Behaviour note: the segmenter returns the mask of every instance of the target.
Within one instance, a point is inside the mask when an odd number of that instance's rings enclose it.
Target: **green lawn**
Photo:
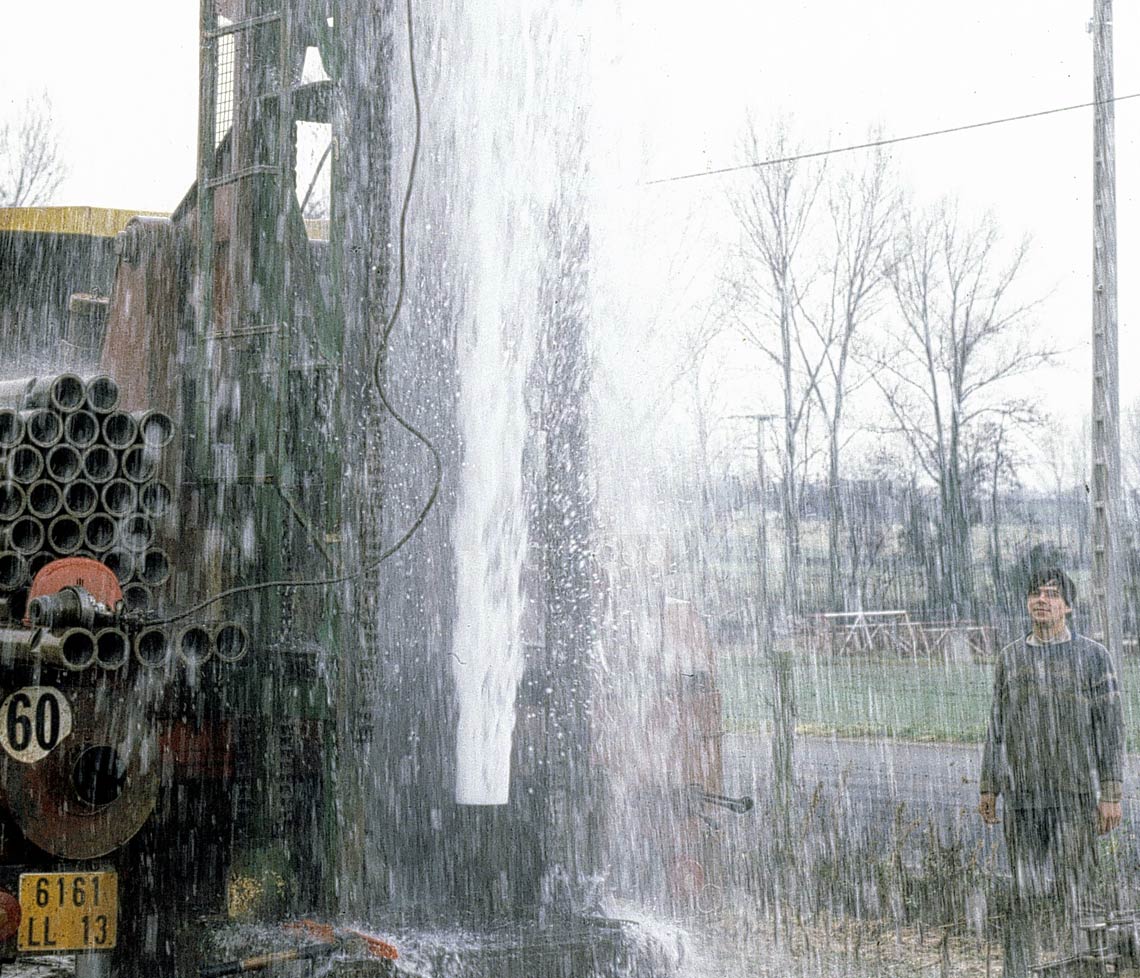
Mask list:
[[[979,742],[984,736],[991,689],[992,665],[942,664],[806,656],[798,662],[794,671],[798,730],[803,733],[851,737],[874,736],[920,741]],[[720,676],[727,730],[734,732],[762,729],[769,721],[771,712],[768,697],[771,682],[769,664],[755,657],[737,655],[721,660]],[[1130,720],[1129,749],[1140,750],[1140,673],[1140,660],[1125,662],[1126,718]]]

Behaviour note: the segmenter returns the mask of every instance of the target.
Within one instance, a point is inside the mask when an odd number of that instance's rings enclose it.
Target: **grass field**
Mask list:
[[[849,737],[885,737],[916,741],[979,743],[984,737],[991,692],[992,666],[969,663],[951,664],[807,656],[798,661],[795,668],[797,727],[800,733]],[[755,656],[739,655],[722,659],[719,669],[727,730],[733,732],[762,730],[770,721],[770,665]],[[1140,661],[1129,659],[1125,666],[1126,719],[1140,725]],[[1129,729],[1129,750],[1140,750],[1140,730]]]

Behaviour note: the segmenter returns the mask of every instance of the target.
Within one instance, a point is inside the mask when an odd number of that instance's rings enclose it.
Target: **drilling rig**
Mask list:
[[[433,428],[435,458],[455,461],[453,322],[416,323],[403,344],[387,340],[404,282],[397,158],[407,159],[409,135],[393,127],[394,49],[405,28],[398,6],[349,0],[201,0],[198,173],[170,215],[69,208],[0,210],[0,748],[0,954],[76,952],[78,974],[163,977],[201,962],[203,919],[383,914],[387,922],[524,920],[553,905],[564,918],[581,905],[570,891],[597,870],[601,803],[592,724],[600,574],[582,555],[593,551],[590,487],[586,478],[585,223],[551,219],[550,271],[535,302],[545,330],[528,465],[533,546],[525,574],[530,607],[526,670],[519,688],[509,804],[478,810],[454,804],[454,712],[447,659],[454,487],[432,485],[431,457],[395,423],[384,387],[391,379],[414,426]],[[694,750],[713,760],[687,764],[686,801],[733,807],[720,793],[719,698],[709,689]],[[325,132],[330,189],[327,220],[306,222],[296,174],[299,125]],[[602,921],[603,937],[577,924],[544,975],[587,974],[625,959],[613,925]],[[392,547],[426,499],[412,544]],[[320,61],[320,80],[305,80],[304,64]]]

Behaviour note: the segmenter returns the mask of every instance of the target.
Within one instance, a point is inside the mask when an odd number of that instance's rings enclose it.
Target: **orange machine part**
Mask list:
[[[29,601],[35,598],[57,593],[64,588],[74,586],[82,587],[98,601],[112,609],[122,600],[122,591],[114,572],[98,561],[84,557],[68,557],[53,561],[41,568],[34,578],[28,597]]]

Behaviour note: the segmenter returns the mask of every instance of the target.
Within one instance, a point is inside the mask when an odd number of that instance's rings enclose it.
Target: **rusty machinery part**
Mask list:
[[[130,658],[131,644],[126,632],[116,627],[107,627],[98,631],[95,636],[96,656],[96,662],[100,668],[111,671],[120,669],[127,665]]]
[[[115,453],[107,446],[98,444],[90,447],[82,455],[82,470],[87,479],[94,483],[101,484],[108,482],[114,477],[118,468],[118,459]]]
[[[206,627],[194,623],[179,630],[175,644],[178,657],[181,662],[191,668],[196,668],[205,664],[212,655],[212,635]]]
[[[134,639],[134,651],[136,660],[143,666],[149,669],[164,669],[171,659],[172,648],[168,631],[160,627],[146,627]]]
[[[63,504],[62,492],[55,482],[47,480],[41,480],[32,484],[26,492],[27,507],[31,515],[42,520],[50,519],[59,513]]]
[[[8,449],[14,447],[23,440],[25,432],[24,423],[17,410],[13,408],[2,408],[0,412],[0,449]]]
[[[39,449],[29,444],[20,444],[8,456],[5,475],[19,483],[26,485],[38,480],[44,471],[45,459],[43,452]]]
[[[175,433],[175,425],[172,417],[167,413],[157,410],[147,410],[149,411],[131,413],[136,423],[139,437],[143,445],[153,449],[162,449],[171,443]]]
[[[12,550],[25,556],[29,556],[42,550],[45,539],[45,532],[44,523],[32,516],[24,515],[19,517],[6,526],[0,529],[0,543],[5,549]]]
[[[117,522],[105,513],[94,513],[82,522],[84,544],[94,553],[101,554],[111,549],[116,542],[118,534]]]
[[[24,588],[30,579],[26,557],[13,551],[2,551],[0,555],[0,591],[12,591]]]
[[[11,482],[0,483],[0,520],[9,521],[15,519],[24,511],[26,504],[26,491],[18,484]]]
[[[82,586],[67,586],[52,594],[41,595],[29,600],[27,611],[29,623],[34,627],[42,627],[54,630],[71,627],[80,627],[90,629],[110,625],[116,617],[116,609],[98,600]]]
[[[49,477],[62,484],[69,485],[79,478],[83,468],[81,449],[65,443],[52,447],[45,457],[45,466]]]
[[[339,945],[335,943],[321,943],[317,944],[264,953],[237,960],[214,965],[204,965],[199,968],[199,978],[224,978],[228,976],[246,974],[274,967],[279,964],[331,956],[340,950]]]
[[[212,637],[212,644],[215,656],[221,661],[227,663],[237,662],[246,657],[249,651],[249,638],[245,628],[235,622],[225,622],[215,626]]]
[[[122,600],[122,591],[114,572],[102,563],[92,558],[72,557],[51,561],[33,573],[33,581],[29,597],[29,603],[41,597],[54,594],[70,587],[84,588],[102,607],[115,609]]]
[[[100,501],[100,493],[93,483],[83,481],[76,481],[68,484],[65,488],[63,494],[63,508],[68,514],[80,519],[86,518],[94,512]]]
[[[54,856],[67,859],[93,859],[107,854],[123,845],[139,831],[155,807],[159,786],[159,766],[152,743],[141,739],[121,721],[130,714],[117,699],[99,698],[95,690],[78,688],[67,693],[73,720],[72,732],[44,758],[34,763],[8,763],[4,774],[6,800],[14,818],[28,840]]]
[[[167,483],[160,480],[155,480],[139,487],[138,494],[139,504],[143,512],[155,519],[160,519],[170,512],[173,501],[173,492]]]
[[[167,583],[171,575],[171,564],[165,551],[158,548],[149,548],[135,558],[135,575],[140,582],[151,587],[159,587]]]
[[[17,934],[22,917],[22,913],[18,899],[11,893],[0,889],[0,941],[9,941]]]
[[[127,516],[135,511],[139,502],[139,492],[135,485],[124,479],[115,478],[102,487],[101,500],[106,513],[114,517],[123,517]]]
[[[64,423],[64,439],[66,443],[80,449],[84,449],[91,446],[97,441],[100,434],[101,428],[98,418],[93,412],[85,410],[75,412],[67,416]]]
[[[149,587],[136,581],[131,581],[123,586],[123,594],[124,608],[127,613],[135,615],[145,615],[155,609],[156,604],[153,590]]]
[[[83,528],[81,523],[74,517],[65,514],[56,517],[47,524],[47,542],[52,551],[61,557],[75,554],[83,546]]]
[[[25,437],[29,442],[37,447],[45,450],[59,443],[63,436],[63,422],[61,416],[55,412],[47,409],[37,409],[20,413],[25,426]]]
[[[85,383],[85,404],[89,411],[100,415],[109,413],[117,408],[120,400],[120,391],[116,382],[107,375],[97,375],[87,379]]]
[[[121,468],[125,477],[136,484],[146,483],[155,478],[158,468],[158,450],[150,446],[137,444],[128,448],[122,457]]]
[[[124,450],[134,443],[138,434],[138,426],[131,414],[121,411],[113,411],[104,416],[102,426],[103,441],[114,450]]]

